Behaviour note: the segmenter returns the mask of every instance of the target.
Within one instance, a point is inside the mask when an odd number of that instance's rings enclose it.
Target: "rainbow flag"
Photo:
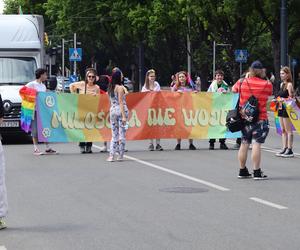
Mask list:
[[[300,104],[298,100],[293,99],[289,99],[285,101],[286,108],[290,119],[293,126],[293,130],[300,134]]]
[[[20,89],[19,93],[22,99],[21,108],[21,128],[27,133],[31,131],[31,123],[34,118],[35,104],[35,103],[37,92],[35,89],[29,88],[25,86]]]
[[[279,101],[283,101],[282,105],[286,108],[289,116],[292,122],[292,131],[295,131],[296,129],[295,125],[292,119],[291,118],[291,113],[294,114],[294,108],[293,108],[295,101],[293,100],[282,100],[282,99],[278,97],[277,99],[273,100],[270,104],[270,108],[274,113],[274,118],[276,130],[277,134],[282,135],[282,130],[279,119],[278,115],[278,111],[277,106]],[[299,112],[298,117],[300,117],[300,111],[297,112]]]

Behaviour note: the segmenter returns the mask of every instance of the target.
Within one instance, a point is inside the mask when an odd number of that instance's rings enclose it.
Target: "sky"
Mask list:
[[[3,0],[0,0],[0,14],[4,13],[3,12],[4,5]]]

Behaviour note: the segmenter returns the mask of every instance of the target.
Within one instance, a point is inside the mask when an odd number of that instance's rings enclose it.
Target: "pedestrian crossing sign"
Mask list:
[[[235,61],[241,63],[245,63],[247,62],[248,52],[247,50],[235,50]]]
[[[82,49],[80,48],[69,48],[69,61],[82,61]]]

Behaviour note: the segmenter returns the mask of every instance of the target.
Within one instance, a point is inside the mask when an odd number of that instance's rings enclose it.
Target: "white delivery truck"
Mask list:
[[[21,100],[19,93],[20,88],[27,83],[35,79],[35,71],[37,68],[44,67],[44,21],[42,16],[36,15],[0,15],[0,92],[2,97],[4,109],[4,119],[0,129],[2,135],[23,133],[20,127],[20,122]]]

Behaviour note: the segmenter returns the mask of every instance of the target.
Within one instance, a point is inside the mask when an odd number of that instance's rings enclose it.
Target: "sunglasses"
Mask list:
[[[94,76],[89,75],[89,76],[86,77],[90,78],[95,78],[95,76]]]

